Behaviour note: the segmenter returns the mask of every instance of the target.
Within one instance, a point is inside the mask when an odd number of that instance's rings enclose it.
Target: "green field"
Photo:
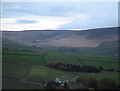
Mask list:
[[[17,79],[4,78],[2,79],[3,83],[2,82],[3,86],[2,84],[4,90],[5,89],[45,89],[43,88],[38,85],[34,84],[30,84],[22,82],[21,81]]]
[[[29,81],[34,81],[49,80],[53,80],[56,78],[71,80],[72,80],[77,76],[90,76],[95,78],[99,80],[105,77],[109,77],[109,78],[118,80],[118,72],[104,72],[93,74],[94,73],[76,72],[66,72],[50,68],[44,66],[44,63],[57,62],[59,62],[67,64],[73,64],[78,65],[76,64],[83,65],[89,65],[98,66],[102,66],[105,68],[111,68],[118,69],[118,60],[117,58],[100,56],[88,55],[83,55],[75,53],[71,53],[63,52],[65,53],[55,52],[37,52],[39,53],[31,52],[25,52],[11,51],[5,52],[10,54],[3,54],[2,58],[3,64],[2,63],[3,69],[3,75],[2,73],[3,79],[3,88],[41,88],[38,84],[30,84],[20,81],[20,79],[25,79]],[[20,54],[22,55],[9,55],[11,54]],[[24,55],[26,54],[31,54],[29,55]],[[16,87],[13,86],[16,85]]]
[[[36,53],[20,52],[12,52],[10,53],[18,54],[18,53],[23,55],[3,55],[3,62],[4,60],[9,61],[17,62],[32,63],[40,63],[38,64],[46,63],[55,62],[59,62],[67,64],[72,64],[87,65],[99,66],[100,65],[106,68],[111,68],[118,69],[118,58],[110,57],[99,56],[89,55],[85,55],[87,54],[83,55],[74,53],[66,53],[68,52],[64,53],[55,52],[47,53]],[[27,56],[23,54],[29,54],[32,56]],[[35,56],[35,55],[39,55],[40,56]]]
[[[41,57],[36,56],[38,57],[30,56],[26,56],[12,55],[3,55],[3,61],[9,61],[23,63],[41,63],[42,62]]]
[[[38,65],[34,65],[20,64],[11,64],[3,63],[3,69],[4,67],[3,72],[3,76],[8,77],[8,76],[10,77],[25,78],[29,80],[40,81],[42,79],[47,79],[45,78],[51,79],[58,78],[56,77],[62,78],[63,76],[68,78],[69,79],[75,76],[70,73],[68,73],[61,71],[49,68],[44,66]]]
[[[24,78],[27,77],[27,76],[31,70],[32,66],[30,65],[16,64],[12,64],[4,63],[2,64],[3,70],[3,75],[2,73],[3,76],[16,77],[20,77]]]
[[[77,73],[77,75],[81,75],[87,77],[93,77],[97,79],[97,80],[101,80],[101,78],[108,77],[106,78],[116,79],[117,82],[118,80],[118,76],[119,78],[118,73],[119,72],[113,72],[115,73],[111,72],[106,72],[98,73],[94,74],[96,73],[91,73],[79,72],[81,73]]]
[[[66,78],[70,80],[76,76],[74,75],[73,75],[70,73],[68,73],[61,71],[53,69],[43,66],[39,65],[35,65],[21,64],[15,64],[3,63],[3,75],[2,73],[3,79],[3,88],[8,88],[13,89],[13,88],[17,89],[24,88],[22,89],[27,88],[33,89],[42,88],[38,85],[40,84],[34,84],[30,85],[32,84],[25,83],[19,80],[21,79],[25,79],[29,81],[33,81],[36,82],[34,81],[49,80],[54,80],[56,78],[66,79]]]

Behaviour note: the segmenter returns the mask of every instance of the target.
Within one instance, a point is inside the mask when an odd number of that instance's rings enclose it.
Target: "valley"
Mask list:
[[[57,78],[64,80],[69,80],[68,85],[69,83],[69,88],[73,88],[78,89],[73,85],[77,84],[76,86],[80,84],[83,84],[79,87],[82,89],[87,89],[91,88],[92,81],[87,79],[91,79],[95,81],[94,82],[98,84],[98,89],[104,88],[101,82],[104,79],[108,78],[111,83],[117,84],[114,86],[118,87],[119,81],[118,77],[119,73],[118,60],[118,34],[117,28],[107,28],[103,29],[98,29],[79,31],[70,31],[64,30],[66,31],[60,30],[62,31],[53,30],[29,31],[22,31],[18,32],[4,31],[2,32],[3,36],[2,35],[3,42],[2,40],[3,45],[2,52],[2,64],[3,70],[2,68],[3,85],[3,89],[45,89],[49,87],[45,85],[43,86],[43,82],[47,83],[52,82]],[[97,72],[93,71],[93,69],[95,69],[100,70],[98,69],[102,67],[103,69]],[[109,86],[105,88],[109,88],[113,89],[115,87],[110,85]],[[86,79],[86,84],[81,81]],[[96,88],[96,86],[92,86],[92,88]],[[105,86],[107,86],[107,83],[104,83]],[[58,67],[54,66],[58,64]],[[81,80],[77,80],[78,78],[81,79]]]

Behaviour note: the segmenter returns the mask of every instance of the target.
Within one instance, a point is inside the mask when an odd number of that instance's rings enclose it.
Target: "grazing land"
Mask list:
[[[28,51],[20,51],[13,49],[9,49],[8,47],[8,50],[3,53],[3,59],[2,57],[3,63],[3,79],[4,83],[3,84],[3,88],[14,88],[14,83],[16,86],[16,88],[34,88],[36,89],[43,88],[39,86],[39,82],[38,84],[35,83],[44,80],[53,80],[56,78],[71,80],[71,81],[75,79],[76,76],[91,77],[93,77],[97,79],[97,80],[101,80],[102,78],[106,77],[117,80],[118,82],[118,72],[105,71],[98,73],[77,72],[67,72],[60,70],[48,67],[44,64],[47,64],[55,62],[59,62],[65,64],[84,65],[99,66],[103,66],[101,67],[110,69],[113,68],[114,70],[118,70],[118,59],[115,57],[96,56],[87,54],[82,54],[63,52],[65,53],[59,52],[28,52],[29,50],[25,49]],[[32,80],[34,83],[31,84]],[[13,84],[9,85],[7,85],[11,83]],[[27,80],[29,82],[26,82]],[[22,80],[23,78],[24,80]],[[25,79],[26,81],[24,81]],[[16,83],[18,84],[15,84]]]

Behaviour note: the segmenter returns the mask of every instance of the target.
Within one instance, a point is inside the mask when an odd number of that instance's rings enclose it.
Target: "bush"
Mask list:
[[[93,88],[97,89],[98,87],[98,83],[97,79],[96,79],[92,77],[88,77],[87,80],[87,85],[89,88]]]
[[[88,80],[84,77],[78,76],[75,78],[75,81],[83,84],[84,85],[86,85],[87,81]]]
[[[118,87],[116,81],[113,79],[108,78],[104,78],[100,80],[100,85],[99,85],[101,89],[116,89]]]

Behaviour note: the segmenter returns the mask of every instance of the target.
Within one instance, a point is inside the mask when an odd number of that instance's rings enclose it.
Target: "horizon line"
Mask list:
[[[8,32],[6,31],[11,32],[16,32],[29,31],[83,31],[88,30],[99,29],[112,28],[120,28],[120,26],[115,26],[113,27],[108,27],[96,28],[92,28],[80,29],[47,29],[35,30],[23,30],[17,31],[5,30],[1,30],[1,32]]]

